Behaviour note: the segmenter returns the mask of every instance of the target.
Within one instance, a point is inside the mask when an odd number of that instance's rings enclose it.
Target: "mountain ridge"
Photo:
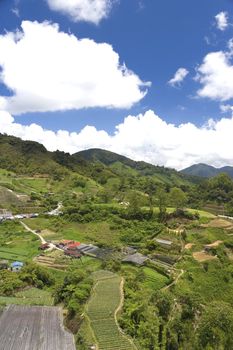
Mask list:
[[[199,164],[195,164],[187,168],[181,170],[180,172],[187,175],[196,176],[207,178],[210,178],[218,175],[222,173],[226,173],[228,175],[232,178],[233,178],[233,167],[229,166],[225,166],[220,168],[217,168],[213,166],[203,163],[197,163]]]
[[[0,134],[0,168],[15,172],[15,173],[25,175],[48,174],[54,177],[62,177],[70,172],[78,173],[78,174],[92,178],[97,182],[106,181],[110,178],[119,177],[137,178],[141,176],[144,177],[154,177],[155,181],[176,186],[183,185],[187,185],[195,182],[192,177],[183,174],[173,169],[166,168],[161,166],[157,166],[141,161],[135,161],[122,155],[117,154],[109,151],[96,148],[81,151],[71,155],[71,154],[60,151],[51,152],[46,150],[44,146],[37,142],[31,141],[24,141],[17,137]]]

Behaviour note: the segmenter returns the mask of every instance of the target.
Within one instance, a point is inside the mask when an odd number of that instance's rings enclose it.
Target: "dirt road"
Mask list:
[[[55,249],[60,251],[64,251],[63,250],[59,248],[54,244],[50,242],[48,242],[38,233],[34,230],[33,230],[23,222],[21,220],[20,222],[25,229],[30,232],[37,236],[41,241],[42,244],[44,244],[48,243],[49,247],[50,250]]]

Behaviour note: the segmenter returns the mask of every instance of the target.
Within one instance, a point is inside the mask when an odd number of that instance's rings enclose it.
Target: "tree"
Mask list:
[[[157,306],[159,316],[165,321],[167,321],[169,317],[173,304],[173,299],[171,294],[167,291],[160,291],[153,294],[151,299],[154,304],[155,302],[156,308]]]
[[[159,187],[157,190],[157,195],[159,211],[159,217],[160,221],[164,221],[165,217],[166,217],[167,205],[168,197],[167,199],[167,194],[163,188]]]
[[[109,191],[111,190],[105,189],[101,189],[98,193],[98,195],[100,199],[101,202],[104,203],[109,203],[111,199],[113,196],[111,192]]]
[[[174,206],[176,210],[183,209],[187,201],[187,197],[186,194],[179,188],[175,187],[171,189],[170,193],[171,201]]]
[[[156,185],[153,181],[152,179],[147,179],[145,186],[145,193],[148,194],[149,200],[150,211],[153,213],[153,196],[156,192]]]
[[[198,338],[198,349],[212,349],[221,350],[219,349],[229,350],[233,349],[233,336],[232,338],[233,330],[233,313],[232,308],[229,304],[222,302],[211,302],[206,308],[199,325]]]
[[[130,199],[128,209],[128,213],[129,217],[133,219],[138,219],[139,221],[142,217],[142,213],[140,205],[140,200],[138,194],[135,192],[133,192],[130,197]]]
[[[148,307],[146,311],[144,316],[145,320],[141,321],[138,326],[137,334],[140,340],[140,343],[143,347],[143,349],[154,350],[159,350],[158,338],[159,330],[159,321],[157,317],[155,315],[154,310],[152,307]]]

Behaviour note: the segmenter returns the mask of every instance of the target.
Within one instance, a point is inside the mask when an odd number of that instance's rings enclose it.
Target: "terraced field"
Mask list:
[[[118,276],[112,273],[104,271],[99,272],[94,274],[94,278],[96,282],[92,297],[88,303],[86,312],[90,323],[91,328],[99,350],[133,350],[137,349],[130,338],[127,337],[119,328],[116,319],[116,315],[121,306],[122,300],[122,293],[121,288],[122,279]]]

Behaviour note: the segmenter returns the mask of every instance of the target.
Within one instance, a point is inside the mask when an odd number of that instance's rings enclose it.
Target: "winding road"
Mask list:
[[[23,222],[21,221],[20,220],[21,225],[28,231],[35,235],[40,239],[42,244],[48,244],[49,246],[48,250],[57,249],[55,250],[63,251],[63,250],[59,248],[54,244],[50,242],[48,242],[38,233],[34,230],[33,230]]]

